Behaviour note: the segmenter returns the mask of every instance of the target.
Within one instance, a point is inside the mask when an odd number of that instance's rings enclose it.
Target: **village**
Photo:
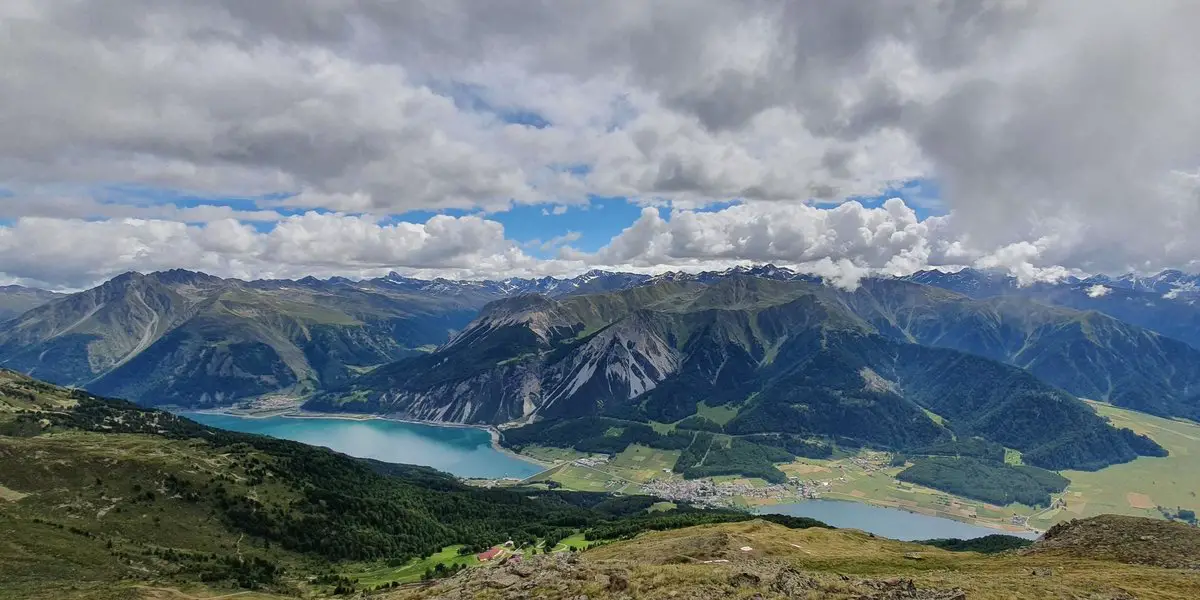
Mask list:
[[[719,480],[708,478],[691,480],[671,478],[659,478],[646,483],[641,488],[642,493],[659,497],[670,501],[683,502],[699,506],[726,507],[761,501],[782,501],[821,498],[821,489],[829,487],[829,483],[792,478],[785,484],[771,484],[763,486],[757,486],[745,479]]]

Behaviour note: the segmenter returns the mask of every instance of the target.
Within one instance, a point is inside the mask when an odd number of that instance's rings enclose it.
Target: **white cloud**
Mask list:
[[[656,208],[644,208],[640,218],[597,253],[594,260],[601,263],[646,266],[714,260],[765,262],[784,264],[812,263],[826,259],[835,263],[846,260],[862,268],[869,268],[884,272],[908,273],[927,264],[931,251],[928,228],[900,199],[891,199],[878,208],[867,208],[854,201],[826,210],[799,203],[757,203],[737,205],[711,212],[675,210],[665,220]]]
[[[575,231],[569,231],[562,235],[554,237],[547,241],[540,244],[541,251],[550,251],[572,243],[578,241],[582,236],[581,232]]]
[[[53,240],[21,239],[41,246],[3,266],[8,276],[41,275],[62,285],[123,268],[200,265],[226,273],[361,272],[392,263],[459,273],[548,272],[594,264],[658,270],[761,260],[902,273],[933,264],[1004,267],[1026,283],[1076,272],[1200,268],[1200,76],[1197,2],[1092,0],[965,2],[895,1],[752,3],[719,0],[495,2],[453,0],[288,2],[283,0],[189,2],[182,0],[10,0],[0,4],[0,123],[0,218],[16,221],[0,233],[10,237],[34,228],[87,238],[103,230],[115,249],[73,259]],[[592,196],[624,196],[649,209],[593,257],[562,246],[557,261],[531,260],[488,219],[385,226],[376,219],[413,210],[503,211],[515,204],[541,204],[547,217],[586,205]],[[870,210],[848,201],[916,178],[930,182],[948,216],[920,221],[902,204]],[[217,202],[109,201],[92,193],[114,183],[185,191],[198,197],[288,195],[237,208]],[[372,215],[279,218],[283,208]],[[697,209],[732,200],[743,204],[709,213]],[[268,234],[245,226],[280,221]],[[158,248],[169,238],[191,253]],[[62,263],[37,266],[36,256]]]
[[[197,226],[163,220],[121,219],[97,221],[27,217],[0,229],[0,261],[8,277],[32,284],[58,288],[83,288],[128,270],[148,271],[175,268],[190,268],[228,277],[265,278],[342,275],[366,277],[397,270],[418,274],[478,278],[504,273],[524,275],[558,274],[575,266],[554,261],[535,261],[505,237],[501,224],[474,216],[460,217],[436,216],[423,223],[378,224],[371,218],[312,212],[283,219],[266,233],[228,218]],[[569,235],[562,237],[564,243],[573,238]]]
[[[1108,294],[1112,291],[1109,287],[1100,284],[1096,284],[1086,288],[1086,294],[1091,298],[1097,298],[1102,297]]]

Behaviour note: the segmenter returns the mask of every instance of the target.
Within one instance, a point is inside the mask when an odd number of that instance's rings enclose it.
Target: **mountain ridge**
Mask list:
[[[633,421],[670,423],[697,414],[698,402],[736,407],[737,414],[723,429],[738,435],[775,434],[845,438],[896,449],[919,447],[953,435],[926,415],[927,409],[949,419],[960,436],[978,435],[1024,451],[1030,463],[1055,468],[1096,468],[1163,451],[1149,440],[1107,427],[1083,402],[1018,368],[953,348],[917,344],[883,332],[851,310],[848,294],[867,294],[871,289],[840,293],[816,284],[735,277],[711,285],[667,282],[596,296],[521,301],[553,313],[523,313],[527,318],[509,320],[510,312],[487,310],[458,336],[471,343],[452,343],[427,356],[403,360],[350,381],[346,390],[322,393],[305,404],[308,409],[387,413],[427,420],[505,424],[605,416]],[[920,287],[936,297],[972,302],[952,293]],[[889,288],[915,285],[890,281]]]

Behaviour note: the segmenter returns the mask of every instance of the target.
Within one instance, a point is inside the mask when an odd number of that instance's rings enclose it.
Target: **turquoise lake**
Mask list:
[[[390,462],[429,466],[461,477],[497,478],[502,477],[526,478],[541,471],[541,467],[492,448],[490,434],[481,428],[449,427],[375,419],[367,420],[354,420],[331,418],[257,417],[253,418],[211,413],[182,412],[181,415],[203,424],[227,430],[265,435],[329,448],[348,455]]]
[[[802,502],[763,507],[759,512],[814,518],[836,527],[858,529],[881,536],[904,541],[944,538],[971,539],[993,534],[1008,534],[1035,540],[1038,535],[1031,533],[1012,533],[949,519],[914,513],[894,508],[880,507],[856,502],[829,500],[808,500]]]
[[[452,427],[381,420],[355,420],[328,418],[257,417],[253,418],[211,413],[184,412],[180,414],[203,424],[227,430],[266,435],[329,448],[353,456],[390,462],[429,466],[462,477],[528,477],[539,472],[542,467],[496,450],[487,431],[476,428]],[[814,518],[837,527],[858,529],[893,539],[912,540],[939,538],[973,538],[1003,532],[954,520],[854,502],[823,500],[811,500],[765,507],[759,511]],[[1034,539],[1034,534],[1019,534]]]

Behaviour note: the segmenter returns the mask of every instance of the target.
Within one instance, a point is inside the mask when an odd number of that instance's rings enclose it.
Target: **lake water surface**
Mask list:
[[[765,506],[757,512],[780,514],[813,518],[839,528],[854,528],[885,537],[906,541],[942,538],[970,539],[998,533],[1016,535],[1034,540],[1038,535],[1031,533],[1012,533],[940,517],[919,514],[893,508],[875,506],[857,502],[830,500],[807,500],[797,503]]]
[[[496,450],[492,445],[490,434],[483,429],[410,423],[379,419],[357,420],[330,418],[258,417],[253,418],[213,413],[183,412],[182,415],[206,425],[228,430],[266,435],[329,448],[353,456],[390,462],[429,466],[462,477],[528,477],[540,471],[542,467]],[[811,500],[763,507],[760,512],[815,518],[836,527],[860,529],[881,536],[902,540],[941,538],[971,539],[1002,531],[952,520],[855,502],[825,500]],[[1035,534],[1018,534],[1033,539]]]
[[[330,418],[300,418],[277,416],[251,418],[216,413],[185,412],[181,415],[205,425],[233,431],[266,435],[329,448],[356,457],[376,459],[387,462],[429,466],[462,477],[509,477],[524,478],[542,471],[541,467],[497,450],[492,446],[489,431],[477,428],[440,426],[377,419],[357,420]]]

